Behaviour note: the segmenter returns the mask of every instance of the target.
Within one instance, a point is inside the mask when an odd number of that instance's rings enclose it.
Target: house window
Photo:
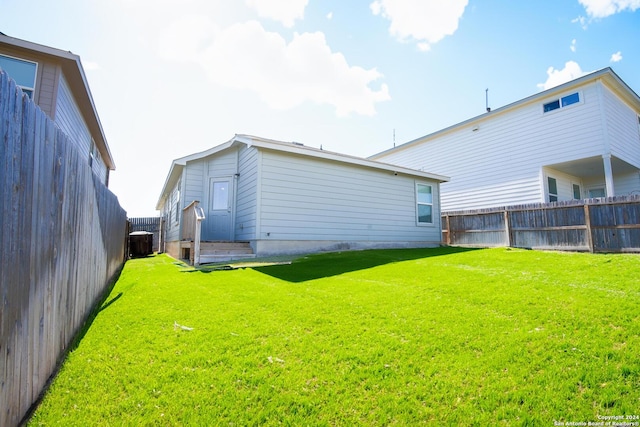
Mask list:
[[[4,70],[16,83],[22,90],[25,93],[31,98],[33,97],[33,93],[35,89],[35,81],[37,69],[37,63],[16,58],[4,55],[0,55],[0,69]]]
[[[549,202],[557,202],[558,200],[558,196],[557,183],[556,179],[551,177],[547,177],[548,189]]]
[[[580,102],[580,96],[578,92],[568,95],[547,103],[543,104],[543,111],[544,113],[566,107],[570,105],[575,104]]]
[[[562,98],[561,99],[562,108],[579,102],[579,95],[578,93],[574,93],[566,96]]]
[[[544,104],[543,108],[545,113],[550,111],[555,110],[560,108],[560,104],[559,100],[556,100],[549,103]]]
[[[92,137],[91,142],[89,156],[89,166],[92,167],[93,165],[94,160],[95,156],[95,152],[96,148],[94,139]]]
[[[582,198],[581,195],[581,190],[580,185],[576,184],[572,184],[573,196],[573,198],[577,200]]]
[[[418,224],[433,224],[433,193],[431,185],[421,184],[416,184],[417,215],[417,220]]]
[[[180,191],[181,181],[178,181],[173,194],[173,206],[175,214],[174,220],[177,222],[179,221],[180,205]]]
[[[589,198],[597,198],[606,197],[606,192],[604,187],[593,187],[595,188],[590,188],[588,191]]]

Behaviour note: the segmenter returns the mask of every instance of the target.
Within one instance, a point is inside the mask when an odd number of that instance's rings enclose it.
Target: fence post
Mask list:
[[[446,233],[446,238],[444,243],[447,245],[450,245],[451,243],[451,239],[449,227],[449,215],[447,214],[445,214],[444,218],[446,226],[446,228],[443,228],[443,232]]]
[[[506,246],[511,248],[512,244],[511,230],[510,223],[509,212],[507,208],[505,208],[504,213],[505,232],[506,234]]]
[[[585,233],[586,231],[587,242],[590,254],[594,252],[594,248],[592,232],[590,213],[590,208],[588,202],[585,202],[584,207],[585,224],[586,228]]]

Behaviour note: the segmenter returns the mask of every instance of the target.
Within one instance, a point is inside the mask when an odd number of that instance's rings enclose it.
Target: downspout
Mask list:
[[[602,155],[605,178],[606,194],[607,197],[611,197],[615,196],[614,180],[611,159],[611,150],[609,136],[606,113],[602,79],[597,79],[597,86],[599,103],[601,120],[601,124],[603,139],[603,153]]]

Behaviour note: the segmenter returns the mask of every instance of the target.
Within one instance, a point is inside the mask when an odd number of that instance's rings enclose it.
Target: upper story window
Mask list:
[[[566,107],[573,104],[580,102],[580,96],[578,92],[568,95],[547,103],[543,104],[543,112],[547,112]]]
[[[25,93],[31,98],[33,98],[33,93],[35,89],[35,83],[37,68],[37,63],[16,58],[4,55],[0,55],[0,69],[4,70],[16,83],[22,90]]]

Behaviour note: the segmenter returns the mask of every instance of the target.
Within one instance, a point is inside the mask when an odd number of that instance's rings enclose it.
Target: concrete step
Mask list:
[[[256,258],[256,254],[223,254],[211,255],[207,254],[203,255],[201,254],[200,260],[200,264],[218,263],[225,262]]]
[[[200,264],[224,262],[229,261],[255,258],[252,248],[248,242],[201,242],[200,249]]]

